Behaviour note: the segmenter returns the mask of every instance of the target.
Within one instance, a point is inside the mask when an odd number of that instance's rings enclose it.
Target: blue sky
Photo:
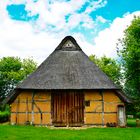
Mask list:
[[[0,20],[2,21],[0,24],[0,28],[3,31],[0,33],[0,37],[2,37],[2,41],[0,41],[1,47],[4,48],[0,54],[0,57],[11,55],[23,57],[29,57],[31,56],[36,59],[39,63],[51,53],[65,35],[72,35],[75,37],[82,48],[88,55],[93,54],[97,55],[99,57],[106,55],[110,57],[116,57],[116,39],[123,37],[123,32],[128,25],[130,25],[134,15],[140,16],[140,0],[76,0],[78,1],[72,0],[8,0],[0,2]]]

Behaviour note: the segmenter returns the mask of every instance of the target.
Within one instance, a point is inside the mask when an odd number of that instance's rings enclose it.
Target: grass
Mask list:
[[[127,118],[127,126],[130,127],[136,127],[136,119],[133,119],[129,118],[128,120]]]
[[[91,128],[78,130],[60,129],[51,129],[44,127],[23,126],[16,126],[4,125],[0,125],[0,140],[41,140],[140,140],[140,128],[131,127],[129,128]],[[131,120],[133,119],[128,119],[129,125],[134,126],[134,121]]]

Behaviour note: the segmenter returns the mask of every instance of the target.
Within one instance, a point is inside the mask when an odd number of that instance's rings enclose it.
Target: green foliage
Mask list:
[[[120,40],[119,39],[119,43],[124,47],[120,50],[118,50],[118,53],[121,59],[121,61],[123,68],[123,73],[125,80],[125,89],[126,93],[127,93],[132,97],[136,99],[140,98],[140,17],[134,17],[134,19],[129,27],[125,30],[124,34],[124,38]]]
[[[101,70],[109,76],[112,81],[115,81],[113,82],[120,86],[121,84],[120,82],[122,77],[121,72],[121,67],[119,63],[117,63],[117,61],[111,58],[109,58],[105,56],[101,57],[102,58],[98,58],[94,55],[90,55],[92,56],[89,56],[90,60],[94,62]]]
[[[139,118],[140,120],[140,112],[137,112],[136,114],[136,118]]]
[[[23,62],[20,58],[16,57],[2,57],[4,58],[0,59],[0,101],[2,101],[13,89],[19,82],[20,81],[24,79],[31,73],[36,69],[37,64],[31,59],[24,59]]]
[[[6,122],[9,121],[10,112],[10,108],[9,105],[3,105],[5,106],[0,106],[0,123]]]

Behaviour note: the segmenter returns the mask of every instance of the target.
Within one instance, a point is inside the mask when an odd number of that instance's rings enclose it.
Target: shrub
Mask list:
[[[9,121],[10,112],[10,108],[9,105],[4,105],[6,106],[1,106],[0,109],[1,109],[0,114],[0,123],[6,122]]]
[[[140,112],[137,112],[136,115],[136,117],[140,119]]]
[[[9,117],[10,113],[6,111],[2,112],[0,112],[0,123],[9,121]]]

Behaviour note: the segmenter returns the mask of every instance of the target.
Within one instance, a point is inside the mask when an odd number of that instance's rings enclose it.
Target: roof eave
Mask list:
[[[122,90],[116,90],[116,94],[118,95],[120,99],[126,103],[133,103],[133,100],[128,97]]]

